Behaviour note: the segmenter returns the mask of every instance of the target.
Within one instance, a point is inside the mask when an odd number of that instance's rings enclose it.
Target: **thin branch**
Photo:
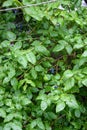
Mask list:
[[[19,9],[31,7],[37,6],[44,5],[51,3],[57,2],[57,0],[49,0],[51,1],[43,2],[35,4],[26,5],[17,7],[8,8],[4,9],[0,9],[0,12],[9,11],[13,10],[17,9],[15,10]]]

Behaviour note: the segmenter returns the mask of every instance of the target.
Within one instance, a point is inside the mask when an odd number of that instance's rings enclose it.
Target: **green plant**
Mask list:
[[[87,59],[87,8],[80,7],[81,0],[73,2],[73,0],[69,0],[65,1],[62,0],[57,2],[44,5],[31,7],[27,8],[23,8],[19,10],[12,10],[0,13],[0,130],[63,130],[87,130],[87,92],[87,69],[86,65]],[[35,4],[36,1],[22,0],[20,3],[18,0],[12,1],[13,0],[8,0],[1,3],[2,7],[20,6],[21,5]],[[58,9],[58,7],[61,3],[65,10]],[[39,0],[36,3],[43,2]],[[77,9],[75,12],[75,7]]]

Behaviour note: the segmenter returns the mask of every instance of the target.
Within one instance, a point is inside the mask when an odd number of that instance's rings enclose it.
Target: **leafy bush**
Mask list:
[[[16,9],[4,12],[0,12],[0,130],[63,130],[87,130],[87,65],[86,67],[87,59],[87,8],[80,7],[81,1],[75,1],[71,0],[63,1],[64,0],[44,5],[30,7],[17,10]],[[0,3],[3,9],[14,6],[18,6],[31,4],[35,4],[35,1],[24,0],[20,2],[17,0],[8,0]],[[64,11],[58,8],[61,3],[64,9]],[[36,3],[43,1],[39,0]]]

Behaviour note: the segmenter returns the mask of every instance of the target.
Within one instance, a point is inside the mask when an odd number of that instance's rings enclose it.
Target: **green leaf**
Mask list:
[[[85,56],[84,58],[79,59],[77,63],[79,66],[79,67],[83,65],[87,60]]]
[[[18,86],[18,88],[22,87],[25,82],[24,78],[23,80],[20,80]]]
[[[75,109],[79,108],[79,106],[76,100],[74,95],[70,94],[65,94],[67,95],[63,95],[65,96],[61,98],[62,100],[66,102],[67,105],[71,108]]]
[[[46,100],[46,95],[42,93],[40,94],[39,95],[38,97],[37,95],[37,100]]]
[[[47,50],[45,46],[41,45],[37,45],[39,46],[35,46],[35,51],[39,53],[41,53],[47,56],[49,55],[49,51]]]
[[[4,7],[8,7],[12,5],[13,1],[14,0],[8,0],[4,2],[2,6]]]
[[[8,75],[9,79],[11,79],[14,75],[15,77],[15,69],[11,67],[10,68],[10,72],[9,70]]]
[[[68,79],[66,79],[68,80],[64,82],[64,87],[65,85],[64,90],[65,91],[70,90],[73,86],[74,88],[75,81],[73,77]]]
[[[12,100],[10,99],[6,99],[5,102],[6,105],[11,107],[12,103]]]
[[[20,40],[18,43],[17,41],[14,45],[14,50],[20,49],[22,46],[22,42]]]
[[[12,123],[11,126],[12,129],[15,130],[22,130],[21,126],[16,125],[18,124]]]
[[[15,120],[16,119],[21,120],[22,118],[22,113],[21,112],[18,112],[14,113]]]
[[[35,69],[33,67],[30,72],[31,72],[31,76],[35,79],[37,78],[37,73]]]
[[[18,62],[25,68],[27,67],[27,60],[25,56],[21,56],[18,58]]]
[[[72,52],[73,51],[72,46],[68,44],[65,48],[66,48],[67,53],[70,55]]]
[[[41,101],[41,108],[43,111],[46,110],[47,106],[47,102],[45,101]]]
[[[44,11],[43,14],[39,7],[31,7],[29,8],[25,8],[25,10],[26,14],[34,18],[39,21],[44,17]],[[26,3],[28,3],[27,1]],[[25,2],[24,1],[24,3],[25,3]]]
[[[82,55],[82,57],[87,57],[87,50],[85,50]]]
[[[7,31],[6,36],[8,40],[12,41],[16,40],[16,36],[13,32],[9,31]]]
[[[1,87],[0,88],[0,95],[5,93],[5,88]]]
[[[37,126],[42,130],[46,129],[45,128],[45,127],[40,117],[39,119],[38,117],[37,122]]]
[[[48,112],[48,115],[50,119],[56,119],[57,117],[57,115],[56,114],[52,112]]]
[[[5,77],[3,81],[3,84],[5,84],[9,82],[10,81],[9,77]]]
[[[15,77],[11,79],[11,84],[15,90],[16,88],[17,90],[18,82],[18,81]]]
[[[36,86],[34,82],[31,80],[25,79],[26,83],[32,85],[30,86],[35,87]]]
[[[47,81],[51,80],[52,76],[53,75],[47,74],[45,74],[43,78],[45,80],[43,81]]]
[[[14,114],[12,113],[9,114],[5,117],[4,122],[8,122],[12,120],[14,118]]]
[[[82,73],[87,75],[87,67],[85,67],[82,69]]]
[[[60,44],[59,44],[55,46],[53,50],[53,52],[58,52],[64,49],[64,45]]]
[[[43,72],[44,70],[44,68],[40,65],[36,65],[35,68],[36,71],[39,72]]]
[[[5,118],[6,117],[6,113],[4,109],[0,108],[0,117]]]
[[[70,70],[66,70],[63,75],[63,77],[67,79],[73,76],[73,72]]]
[[[37,120],[33,120],[30,125],[31,128],[34,128],[37,124]]]
[[[79,44],[75,44],[73,48],[75,49],[79,49],[83,47],[84,45],[81,43],[77,43]]]
[[[27,59],[30,63],[35,64],[36,62],[36,58],[33,52],[28,52],[30,53],[26,54]]]
[[[59,40],[58,43],[64,46],[67,46],[69,44],[64,40]]]
[[[51,67],[51,63],[48,61],[46,61],[42,63],[44,67],[48,68]]]
[[[15,106],[17,110],[22,110],[22,105],[18,103],[16,103]]]
[[[50,125],[49,122],[46,122],[45,124],[46,130],[52,130]]]
[[[25,106],[30,104],[32,102],[27,98],[23,98],[21,102],[22,105]]]
[[[20,126],[13,122],[12,122],[5,124],[5,125],[3,129],[4,130],[22,130],[21,126]]]
[[[82,84],[86,86],[87,88],[87,78],[82,80]]]
[[[6,123],[3,129],[4,130],[11,130],[11,126],[9,122],[7,125]]]
[[[65,103],[62,101],[58,101],[56,107],[56,113],[62,111],[65,107]]]
[[[76,109],[75,112],[75,116],[79,118],[81,114],[80,110],[78,109]]]
[[[10,43],[11,42],[7,40],[3,40],[5,41],[1,42],[1,47],[9,47]]]
[[[74,108],[78,108],[79,106],[73,94],[62,94],[61,96],[61,100],[65,102],[66,102],[66,104],[70,107]]]

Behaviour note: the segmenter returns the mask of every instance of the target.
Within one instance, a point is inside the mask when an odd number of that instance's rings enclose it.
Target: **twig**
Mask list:
[[[8,8],[4,9],[0,9],[0,12],[9,11],[13,10],[17,9],[15,10],[19,9],[31,7],[35,6],[44,5],[51,3],[57,2],[57,0],[49,0],[51,1],[43,2],[35,4],[26,5],[17,7]]]

